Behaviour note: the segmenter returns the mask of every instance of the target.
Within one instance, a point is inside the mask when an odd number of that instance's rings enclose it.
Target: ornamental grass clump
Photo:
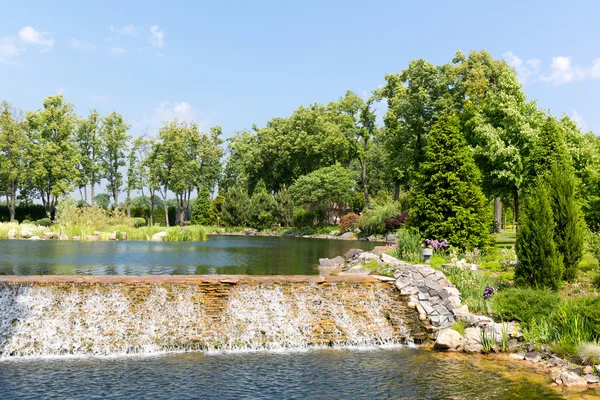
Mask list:
[[[419,232],[404,228],[403,228],[397,231],[397,242],[396,257],[399,259],[411,262],[421,262],[421,238]]]

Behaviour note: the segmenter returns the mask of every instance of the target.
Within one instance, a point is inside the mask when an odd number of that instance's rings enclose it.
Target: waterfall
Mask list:
[[[193,284],[166,282],[104,283],[59,282],[0,283],[0,358],[31,356],[146,354],[176,351],[253,350],[300,349],[316,347],[375,346],[401,343],[418,333],[420,328],[417,314],[390,284],[377,281],[298,282],[282,280],[248,280],[237,283],[205,282]]]

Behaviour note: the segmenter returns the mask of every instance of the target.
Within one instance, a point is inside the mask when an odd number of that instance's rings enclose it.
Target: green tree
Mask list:
[[[101,141],[98,133],[100,124],[100,117],[97,111],[93,110],[86,119],[79,119],[75,135],[75,141],[79,155],[77,167],[79,171],[79,177],[78,186],[82,195],[82,201],[88,205],[88,197],[87,186],[89,183],[91,192],[90,197],[92,203],[95,196],[95,186],[99,183],[101,175],[100,172],[101,167],[98,160],[101,150]]]
[[[554,231],[556,227],[549,198],[549,193],[545,183],[539,179],[525,199],[519,230],[517,234],[516,251],[519,262],[515,269],[515,281],[519,284],[539,288],[549,288],[555,290],[559,288],[564,270],[562,258],[557,249],[554,239]]]
[[[425,158],[420,167],[420,172],[417,176],[410,223],[421,231],[423,236],[431,239],[446,240],[452,245],[463,249],[487,245],[489,239],[488,228],[486,221],[486,200],[479,186],[480,175],[465,140],[460,131],[460,123],[458,117],[450,115],[441,117],[429,132],[429,139],[425,151]]]
[[[52,220],[54,221],[58,199],[72,190],[78,179],[79,172],[76,167],[79,155],[73,143],[73,137],[75,116],[73,112],[73,106],[65,102],[62,95],[48,96],[43,103],[43,108],[37,112],[28,113],[26,120],[29,141],[28,148],[28,169],[31,186],[35,188],[41,196],[42,202]]]
[[[353,199],[352,191],[354,184],[354,180],[350,171],[347,169],[337,165],[321,168],[303,176],[299,177],[289,189],[291,195],[296,205],[305,204],[313,211],[319,211],[323,213],[326,221],[330,221],[334,215],[335,207],[342,211],[348,203]]]
[[[191,219],[191,224],[196,225],[207,225],[211,224],[211,207],[210,194],[207,188],[203,187],[201,190],[199,195],[195,202],[192,212]]]
[[[585,225],[583,221],[580,207],[576,195],[576,181],[571,165],[555,164],[550,167],[547,178],[548,184],[549,199],[555,222],[554,239],[558,253],[562,255],[564,268],[563,278],[570,281],[576,278],[579,264],[583,254],[585,234]]]
[[[272,215],[274,204],[273,196],[269,193],[267,191],[264,181],[261,179],[255,187],[250,200],[250,223],[255,228],[262,229],[266,228],[265,224],[270,219],[267,214]]]
[[[142,183],[141,169],[140,169],[138,156],[139,152],[139,147],[142,146],[143,138],[139,137],[133,141],[133,145],[127,155],[127,176],[125,188],[126,194],[126,207],[127,217],[131,218],[131,192],[134,190],[141,189]]]
[[[113,112],[104,118],[100,131],[101,149],[101,160],[100,160],[104,178],[109,182],[107,188],[112,194],[115,211],[119,209],[119,202],[118,198],[119,192],[123,184],[123,175],[120,168],[126,165],[125,151],[127,144],[131,137],[127,133],[130,126],[124,122],[122,115],[115,112]]]
[[[222,206],[221,217],[224,223],[230,226],[244,226],[249,222],[250,204],[250,200],[246,190],[242,186],[236,185],[229,189],[225,195]]]
[[[107,193],[98,193],[100,194],[96,194],[93,200],[96,205],[104,209],[108,209],[110,207],[111,195]]]
[[[528,161],[529,172],[528,177],[530,181],[534,182],[538,177],[542,177],[550,171],[553,165],[558,164],[564,165],[571,169],[572,161],[569,154],[563,128],[559,122],[553,117],[549,115],[544,122],[541,128],[533,149]]]
[[[25,166],[26,148],[27,140],[20,112],[12,107],[8,102],[5,101],[0,104],[0,186],[5,187],[8,201],[9,217],[12,223],[15,219],[15,214],[17,191],[25,174]]]
[[[285,185],[283,185],[281,189],[275,194],[274,198],[275,204],[273,209],[273,213],[276,221],[283,226],[288,227],[293,226],[294,222],[294,203],[290,194]]]

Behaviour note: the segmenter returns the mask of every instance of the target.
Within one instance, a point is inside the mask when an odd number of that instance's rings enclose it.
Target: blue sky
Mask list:
[[[411,59],[424,58],[434,63],[449,62],[457,50],[487,49],[496,57],[505,57],[518,71],[528,97],[558,116],[565,113],[577,119],[584,129],[600,133],[600,116],[596,107],[600,102],[600,28],[597,23],[600,2],[588,1],[447,1],[413,2],[297,1],[184,2],[183,1],[28,1],[26,6],[17,1],[2,1],[0,12],[0,98],[26,110],[40,108],[44,97],[61,91],[81,116],[96,108],[102,113],[120,111],[132,126],[132,134],[137,135],[147,127],[154,132],[164,120],[176,116],[184,120],[196,120],[204,130],[213,125],[222,125],[226,136],[255,124],[262,126],[272,117],[288,115],[300,105],[335,100],[349,89],[365,95],[384,82],[384,74],[402,71]]]

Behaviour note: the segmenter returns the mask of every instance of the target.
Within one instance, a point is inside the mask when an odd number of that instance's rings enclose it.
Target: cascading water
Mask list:
[[[167,282],[107,283],[45,282],[0,284],[0,358],[29,356],[98,355],[204,350],[304,349],[312,347],[375,346],[401,343],[421,330],[416,312],[406,304],[392,285],[377,281],[298,282],[282,280],[268,281],[244,281],[240,283],[206,282],[192,284]]]

